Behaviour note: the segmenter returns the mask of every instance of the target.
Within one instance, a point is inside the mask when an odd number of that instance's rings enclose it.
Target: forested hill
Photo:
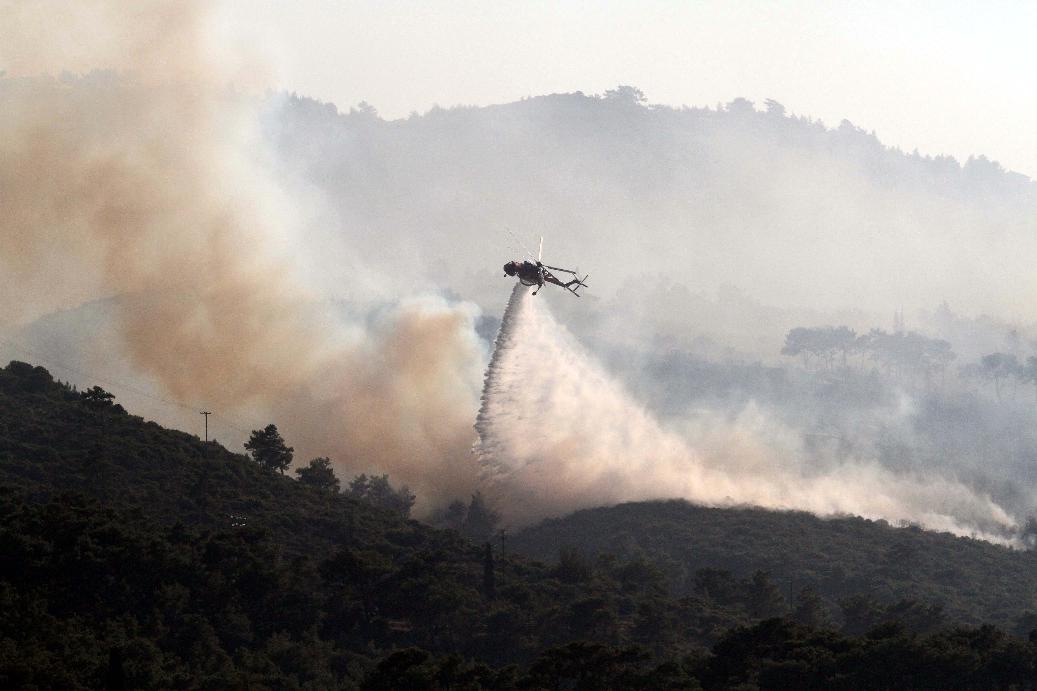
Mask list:
[[[1037,644],[990,627],[950,628],[932,603],[905,600],[877,609],[864,598],[838,612],[807,587],[790,600],[765,572],[739,575],[700,568],[689,594],[682,594],[649,558],[662,552],[596,558],[565,548],[551,565],[511,555],[322,488],[290,479],[245,457],[132,416],[98,387],[82,392],[55,381],[45,369],[13,361],[0,374],[0,688],[500,689],[827,688],[1030,688],[1037,669]],[[982,545],[992,568],[1025,557]],[[650,515],[663,504],[619,508]],[[667,527],[657,514],[655,528],[663,535]],[[532,531],[511,542],[529,543]],[[908,569],[915,557],[901,554]]]
[[[127,413],[120,404],[107,399],[103,390],[76,392],[54,381],[45,369],[13,361],[0,375],[0,484],[37,503],[78,495],[109,507],[130,508],[155,527],[181,526],[212,531],[241,528],[270,535],[288,555],[319,554],[342,542],[368,542],[377,534],[411,528],[395,514],[363,508],[345,497],[310,491],[309,487],[263,470],[244,455],[229,452],[217,443],[204,443],[195,436],[162,427]]]
[[[577,549],[590,558],[607,553],[625,559],[642,558],[660,566],[677,595],[692,594],[703,587],[703,569],[721,569],[743,578],[761,570],[769,573],[785,592],[794,594],[807,587],[817,592],[834,607],[853,599],[858,606],[876,607],[907,599],[939,605],[941,618],[958,623],[992,623],[1026,633],[1037,625],[1037,552],[1006,549],[988,542],[853,517],[824,519],[803,512],[775,512],[747,508],[729,509],[707,508],[680,501],[634,503],[586,510],[527,529],[508,538],[511,549],[534,558],[549,559],[564,549]]]
[[[734,285],[767,304],[808,306],[820,310],[854,308],[885,314],[908,299],[908,309],[931,308],[946,300],[973,313],[1003,306],[1013,295],[995,294],[986,261],[1025,283],[1029,276],[1003,260],[1007,249],[1031,248],[1037,184],[980,155],[959,163],[953,157],[906,152],[884,145],[877,135],[845,121],[832,128],[772,101],[755,105],[742,98],[711,108],[675,108],[648,104],[637,88],[621,87],[599,96],[580,93],[554,94],[486,107],[438,108],[400,120],[386,121],[367,105],[341,112],[333,105],[293,96],[272,97],[265,126],[283,168],[324,194],[326,220],[314,232],[323,248],[342,246],[385,281],[411,289],[418,276],[496,310],[497,258],[536,244],[535,235],[547,235],[543,252],[559,265],[575,262],[598,276],[592,294],[609,300],[628,280],[637,286],[650,276],[663,276],[696,292]],[[694,333],[704,328],[697,318],[668,315]],[[339,254],[327,257],[327,275],[341,275]],[[919,276],[916,248],[925,247],[928,271]],[[638,321],[639,302],[625,315]]]

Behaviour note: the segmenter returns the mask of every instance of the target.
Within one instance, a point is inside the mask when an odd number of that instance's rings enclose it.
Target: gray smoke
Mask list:
[[[782,426],[753,404],[732,416],[708,412],[665,428],[639,405],[551,315],[544,300],[531,297],[527,288],[516,284],[504,316],[487,375],[476,425],[480,438],[477,449],[487,481],[509,521],[521,523],[579,508],[632,500],[682,498],[711,506],[754,505],[768,508],[806,510],[821,515],[853,514],[872,518],[901,519],[931,528],[1007,542],[1016,527],[1013,518],[988,496],[946,477],[896,472],[866,458],[851,458],[825,469],[809,465],[797,432]]]
[[[259,59],[229,59],[212,40],[210,8],[205,3],[152,2],[130,14],[123,3],[90,1],[74,4],[5,5],[0,16],[0,67],[12,72],[0,80],[0,243],[0,330],[100,297],[113,296],[110,326],[119,337],[84,363],[88,371],[106,371],[124,357],[138,376],[179,403],[217,409],[231,419],[276,420],[302,455],[332,455],[342,474],[364,471],[387,472],[419,493],[423,502],[439,501],[471,491],[475,482],[469,453],[484,350],[473,328],[477,312],[471,305],[432,297],[384,300],[379,307],[343,315],[316,287],[301,257],[314,251],[306,236],[308,213],[275,167],[259,131],[261,102],[237,90],[239,68],[260,64]],[[42,72],[68,68],[108,70],[54,77]],[[81,353],[89,352],[92,333],[77,333]]]

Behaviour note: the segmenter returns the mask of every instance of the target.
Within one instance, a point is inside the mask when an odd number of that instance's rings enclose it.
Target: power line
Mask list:
[[[209,411],[201,411],[200,414],[204,416],[205,420],[205,436],[204,441],[208,444],[208,418],[212,413]]]
[[[107,386],[122,390],[136,396],[143,398],[188,412],[197,413],[197,409],[182,403],[149,393],[129,384],[107,377],[98,376],[94,373],[88,372],[33,351],[23,345],[6,340],[0,340],[0,344],[20,353],[32,360],[50,367],[64,370],[76,374],[90,382],[98,382]],[[209,411],[203,411],[199,414],[205,415],[205,437],[208,442],[208,420],[210,415],[224,426],[234,430],[247,439],[252,432],[238,423],[221,414]],[[314,444],[313,440],[302,438],[303,442],[309,444],[313,450],[321,449],[322,444]],[[251,430],[262,429],[265,425],[256,425]]]
[[[99,376],[95,373],[88,372],[33,351],[22,345],[4,339],[1,344],[37,362],[45,364],[49,367],[64,370],[80,376],[91,382],[96,382],[122,390],[136,396],[193,413],[197,411],[194,407],[143,391],[136,387],[108,377]],[[242,434],[247,435],[251,433],[224,416],[209,412],[224,425]]]

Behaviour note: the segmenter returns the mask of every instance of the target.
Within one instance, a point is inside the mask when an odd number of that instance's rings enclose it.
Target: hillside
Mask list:
[[[838,631],[824,604],[805,591],[791,605],[767,575],[698,571],[694,590],[686,594],[655,566],[650,543],[629,526],[626,531],[647,548],[636,554],[622,536],[613,545],[627,555],[590,558],[573,550],[556,551],[555,522],[507,540],[508,555],[326,490],[319,490],[262,468],[250,459],[132,416],[98,389],[76,392],[41,368],[14,361],[0,372],[0,661],[0,684],[5,688],[569,688],[892,687],[909,678],[917,688],[948,688],[948,679],[971,688],[1025,683],[1037,668],[1037,646],[992,628],[946,628],[931,604],[906,600],[867,618],[868,638]],[[975,552],[1008,570],[1028,555],[938,536],[888,531],[893,545],[932,538]],[[656,534],[665,535],[694,511],[674,503],[601,510],[652,517]],[[731,530],[761,518],[754,512],[703,513]],[[763,514],[777,533],[806,531],[804,517]],[[516,547],[561,559],[549,565],[510,554]],[[735,541],[718,528],[711,539]],[[728,557],[732,569],[754,567]],[[668,526],[658,513],[674,510]],[[788,553],[789,570],[800,555]],[[600,514],[583,511],[573,521]]]
[[[528,664],[551,647],[589,638],[613,645],[645,644],[662,660],[703,649],[714,634],[660,637],[644,619],[678,608],[648,571],[632,590],[610,572],[575,572],[487,553],[455,532],[434,529],[340,495],[318,490],[264,469],[246,457],[133,416],[95,390],[81,393],[54,380],[45,369],[14,361],[0,372],[0,543],[5,557],[0,568],[0,679],[5,687],[96,688],[115,670],[134,687],[351,688],[387,682],[395,673],[418,678],[432,668],[442,678],[495,687],[516,676],[515,668],[494,671],[484,665]],[[389,653],[415,646],[420,650],[395,658]],[[648,665],[648,653],[637,653],[637,667]]]
[[[701,569],[722,569],[742,578],[760,570],[767,572],[790,598],[805,587],[815,590],[832,605],[845,598],[861,596],[888,604],[905,599],[938,604],[947,620],[956,623],[990,623],[1027,633],[1037,622],[1037,552],[1013,550],[983,541],[851,517],[824,519],[803,512],[773,512],[747,508],[722,509],[700,507],[681,501],[635,503],[582,511],[560,519],[550,520],[509,537],[511,549],[533,558],[550,559],[564,549],[578,549],[590,558],[606,553],[625,559],[642,558],[660,566],[677,595],[691,595],[698,589],[697,574]]]
[[[980,156],[965,161],[898,150],[846,120],[832,128],[774,102],[755,105],[742,98],[711,108],[649,105],[635,88],[622,87],[599,96],[580,93],[552,94],[486,107],[438,108],[400,120],[384,120],[370,107],[342,109],[290,94],[270,99],[265,126],[284,169],[325,194],[327,221],[314,231],[323,247],[348,246],[360,267],[380,273],[389,284],[411,285],[417,275],[494,310],[499,258],[536,244],[536,235],[546,235],[544,254],[557,266],[581,265],[596,277],[588,294],[610,300],[609,307],[635,323],[677,322],[687,335],[722,330],[720,341],[747,348],[753,344],[735,319],[725,325],[698,313],[666,314],[646,300],[624,307],[634,286],[661,275],[697,294],[735,285],[753,298],[784,307],[809,306],[815,310],[863,309],[885,315],[897,305],[933,308],[944,299],[971,312],[1006,306],[1013,296],[997,290],[983,267],[988,256],[1003,256],[1003,247],[1032,247],[1032,216],[1037,190],[1030,180]],[[751,332],[777,336],[787,325],[759,322]],[[928,272],[918,274],[916,247],[926,247]],[[333,253],[322,273],[340,275]],[[568,317],[576,321],[588,307],[584,303]],[[775,311],[769,321],[789,318]],[[1002,269],[1015,277],[1015,264]],[[974,280],[971,292],[960,287]]]

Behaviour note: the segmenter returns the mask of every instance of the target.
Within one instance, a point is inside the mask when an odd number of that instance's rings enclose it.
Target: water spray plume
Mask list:
[[[680,430],[665,428],[631,397],[550,313],[544,301],[531,297],[524,286],[516,286],[508,303],[486,378],[476,426],[480,439],[476,449],[486,482],[509,522],[523,523],[581,508],[632,500],[680,498],[711,506],[754,505],[768,508],[807,510],[821,515],[854,514],[867,517],[911,520],[927,527],[1006,541],[1016,523],[997,503],[951,479],[896,473],[864,458],[846,461],[823,470],[807,468],[798,436],[752,405],[733,418],[715,414],[687,420]]]

